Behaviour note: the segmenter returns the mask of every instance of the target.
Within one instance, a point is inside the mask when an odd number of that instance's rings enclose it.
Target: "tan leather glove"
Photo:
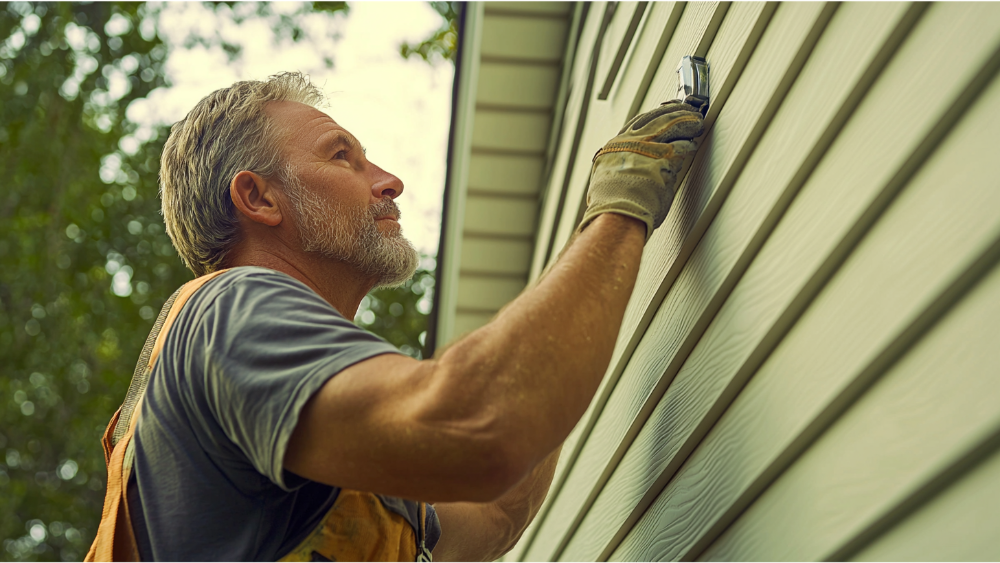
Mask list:
[[[677,175],[681,170],[686,159],[696,153],[697,145],[693,140],[704,132],[703,116],[694,108],[677,100],[672,100],[649,112],[635,117],[610,141],[595,154],[587,199],[587,209],[577,231],[581,231],[600,214],[612,212],[636,218],[647,224],[646,241],[650,238],[655,228],[660,226],[666,217],[676,190]]]

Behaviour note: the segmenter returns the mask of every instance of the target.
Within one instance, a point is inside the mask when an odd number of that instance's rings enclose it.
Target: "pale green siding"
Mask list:
[[[650,240],[607,375],[589,409],[565,444],[550,494],[541,512],[507,560],[639,560],[996,559],[1000,553],[1000,474],[996,471],[1000,434],[1000,186],[996,167],[1000,145],[1000,5],[989,3],[593,3],[578,25],[578,43],[563,91],[565,114],[553,120],[558,149],[545,160],[544,199],[517,212],[530,228],[531,249],[516,256],[535,279],[569,239],[584,203],[591,156],[630,117],[674,96],[676,64],[683,55],[705,55],[712,66],[712,106],[706,120],[709,127],[665,224]],[[493,294],[492,307],[511,297],[517,287],[482,284],[475,291]],[[537,89],[510,95],[520,103],[553,86],[540,82]],[[469,209],[482,215],[504,207],[483,200]]]
[[[443,257],[436,341],[440,346],[483,325],[527,284],[546,157],[553,129],[560,83],[574,9],[571,3],[488,2],[467,4],[467,20],[472,22],[466,32],[467,55],[459,71],[460,93],[465,105],[456,109],[468,136],[455,136],[449,182],[448,234],[438,254]]]

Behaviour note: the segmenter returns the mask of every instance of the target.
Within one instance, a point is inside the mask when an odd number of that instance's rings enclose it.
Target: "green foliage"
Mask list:
[[[403,352],[417,359],[427,357],[425,343],[428,324],[428,316],[432,307],[435,279],[434,273],[435,263],[431,257],[423,257],[420,267],[412,278],[399,287],[390,289],[376,289],[363,299],[355,319],[358,325],[377,334],[396,346]]]
[[[0,8],[0,241],[0,451],[4,452],[0,481],[6,494],[0,495],[0,531],[7,557],[14,559],[82,559],[94,534],[102,506],[105,472],[99,441],[105,424],[123,396],[139,349],[163,300],[189,277],[172,250],[158,214],[156,176],[164,131],[142,131],[123,117],[128,104],[164,84],[163,66],[167,53],[144,6],[130,3],[46,4],[11,3]]]
[[[427,38],[415,45],[405,42],[400,45],[400,54],[405,58],[417,56],[430,63],[442,59],[454,62],[457,51],[458,29],[458,18],[461,2],[430,2],[430,4],[444,19],[442,26]]]
[[[302,17],[315,12],[346,15],[350,12],[347,2],[311,2],[289,3],[255,2],[203,2],[204,7],[210,8],[218,20],[229,21],[239,25],[251,19],[262,20],[273,33],[271,40],[276,47],[283,41],[297,42],[307,39],[314,39],[302,25]],[[202,25],[192,29],[184,40],[183,46],[189,49],[197,45],[208,48],[219,47],[226,55],[230,63],[238,61],[242,53],[242,45],[238,42],[226,37],[219,26],[212,29],[210,34],[205,34]],[[333,58],[327,54],[323,57],[326,68],[333,68]],[[336,40],[340,36],[328,30],[329,35],[328,39]],[[159,4],[155,9],[158,16],[163,7]]]
[[[124,397],[142,344],[164,300],[191,276],[174,253],[160,217],[157,182],[159,157],[168,129],[139,126],[124,117],[128,104],[167,84],[163,72],[169,49],[157,33],[160,6],[120,2],[80,3],[0,3],[0,492],[0,535],[6,560],[81,560],[95,535],[103,501],[106,473],[99,441],[107,422]],[[417,357],[431,294],[433,261],[425,261],[425,269],[400,289],[375,291],[366,301],[376,318],[362,324]],[[310,11],[346,12],[345,3],[307,4],[292,11],[263,4],[213,4],[216,14],[268,18],[276,37],[294,41],[304,37],[294,18]],[[217,36],[192,38],[195,44],[221,47],[236,58],[240,52]]]

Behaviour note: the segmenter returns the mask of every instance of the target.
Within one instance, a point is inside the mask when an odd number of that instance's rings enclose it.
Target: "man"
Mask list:
[[[608,364],[646,241],[667,214],[680,168],[696,147],[690,140],[702,133],[701,114],[674,102],[634,119],[595,158],[587,211],[577,235],[545,277],[502,310],[492,322],[452,344],[435,358],[418,362],[350,323],[361,300],[374,287],[402,283],[416,269],[416,252],[401,234],[395,200],[404,189],[401,181],[368,160],[358,140],[315,106],[322,97],[303,75],[287,72],[264,82],[242,82],[209,95],[173,128],[164,150],[161,174],[163,210],[168,232],[186,265],[199,276],[230,267],[187,300],[167,334],[136,416],[132,478],[128,479],[128,512],[142,559],[256,560],[396,557],[378,549],[396,541],[392,521],[408,522],[414,531],[399,532],[439,560],[494,560],[512,547],[537,511],[549,486],[560,445],[587,407]],[[361,551],[336,551],[349,544]]]

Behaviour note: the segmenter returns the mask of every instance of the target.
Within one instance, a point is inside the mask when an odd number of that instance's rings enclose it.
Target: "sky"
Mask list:
[[[323,62],[323,54],[310,42],[274,44],[271,33],[262,21],[247,21],[241,27],[228,20],[219,20],[198,3],[166,3],[160,22],[160,32],[172,45],[180,45],[193,27],[205,33],[216,25],[226,39],[243,45],[242,57],[235,63],[229,63],[221,48],[173,48],[166,64],[167,75],[172,87],[154,90],[146,99],[133,102],[126,111],[130,120],[142,124],[178,122],[203,96],[239,80],[262,79],[277,72],[295,70],[306,72],[328,97],[329,106],[323,109],[361,141],[370,160],[404,180],[404,192],[396,201],[402,211],[402,231],[422,253],[435,254],[438,242],[450,120],[453,65],[443,60],[433,65],[415,57],[405,61],[398,52],[401,42],[418,43],[442,25],[442,18],[424,2],[351,2],[349,16],[308,15],[303,25],[315,38],[337,33],[340,39],[323,41],[324,49],[333,57],[334,67],[328,70]],[[294,4],[275,4],[277,10],[294,10]]]

